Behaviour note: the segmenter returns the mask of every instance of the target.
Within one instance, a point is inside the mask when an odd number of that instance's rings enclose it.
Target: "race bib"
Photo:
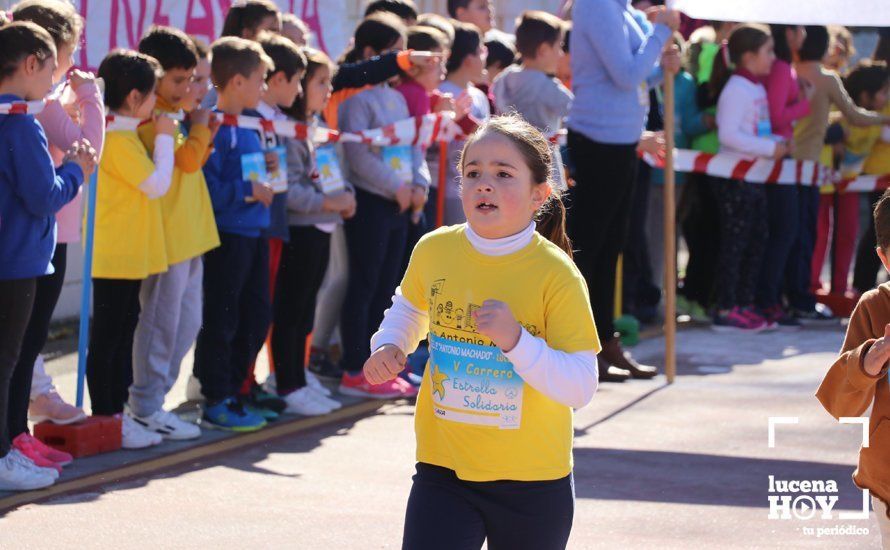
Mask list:
[[[408,145],[401,145],[397,146],[387,146],[382,148],[382,156],[384,163],[392,169],[396,173],[398,180],[401,184],[411,184],[413,180],[412,161],[412,147]]]
[[[318,147],[315,152],[318,180],[322,192],[327,195],[333,194],[344,190],[345,186],[334,146]]]
[[[498,348],[455,341],[429,334],[430,361],[428,371],[433,410],[438,418],[449,421],[484,426],[493,426],[503,429],[519,429],[521,424],[524,381],[514,370],[513,366]]]

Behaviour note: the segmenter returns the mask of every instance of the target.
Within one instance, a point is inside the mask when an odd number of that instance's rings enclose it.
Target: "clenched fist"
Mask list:
[[[521,334],[521,327],[506,303],[490,299],[483,302],[482,307],[472,313],[479,333],[487,337],[504,352],[510,352],[517,344]]]
[[[393,380],[405,369],[407,363],[407,359],[404,353],[395,345],[386,344],[374,352],[365,363],[363,369],[364,376],[371,384],[378,385],[388,381]]]

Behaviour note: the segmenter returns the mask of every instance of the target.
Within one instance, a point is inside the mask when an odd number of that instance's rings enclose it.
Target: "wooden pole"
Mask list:
[[[665,319],[664,331],[665,335],[665,371],[668,384],[673,384],[676,373],[676,275],[676,245],[674,149],[675,145],[675,110],[674,73],[666,72],[664,82],[664,130],[666,146],[666,159],[664,171],[664,255]]]

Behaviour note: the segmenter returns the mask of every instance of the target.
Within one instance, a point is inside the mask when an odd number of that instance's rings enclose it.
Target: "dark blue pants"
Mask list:
[[[209,402],[215,402],[236,395],[243,382],[249,367],[262,347],[267,334],[271,315],[269,284],[269,252],[267,239],[262,237],[249,237],[227,233],[220,233],[221,246],[205,254],[203,286],[204,295],[202,327],[196,342],[194,371],[201,383],[202,392]]]
[[[360,371],[369,355],[369,339],[377,329],[398,285],[408,233],[409,215],[399,212],[397,203],[361,190],[356,190],[357,207],[356,216],[346,221],[344,226],[349,260],[349,280],[341,317],[341,333],[343,349],[342,369],[354,375]]]
[[[799,239],[800,219],[799,191],[795,186],[777,185],[765,188],[768,232],[755,294],[755,304],[764,309],[781,303],[781,294],[786,276],[786,268],[790,271],[795,269],[794,263],[799,260],[798,249],[793,258],[795,262],[791,261],[792,248]]]
[[[786,292],[789,303],[795,309],[806,311],[814,310],[816,303],[816,299],[810,288],[812,261],[816,239],[820,196],[818,188],[810,187],[800,187],[798,191],[799,197],[799,229],[797,239],[791,249],[786,276]]]
[[[490,550],[561,550],[565,548],[571,531],[574,511],[574,484],[572,474],[559,480],[530,482],[518,481],[471,482],[459,480],[453,470],[418,462],[407,507],[402,550],[479,550],[486,539]]]
[[[861,294],[873,289],[877,283],[877,277],[881,270],[881,262],[875,251],[877,244],[876,232],[872,216],[869,215],[858,242],[853,277],[853,288]],[[868,212],[872,212],[875,205],[881,197],[882,192],[876,192],[868,194]]]
[[[720,248],[719,236],[720,228],[717,203],[713,186],[705,174],[689,174],[684,185],[679,207],[682,233],[689,252],[682,292],[685,297],[706,307],[710,306],[713,300],[716,263]]]

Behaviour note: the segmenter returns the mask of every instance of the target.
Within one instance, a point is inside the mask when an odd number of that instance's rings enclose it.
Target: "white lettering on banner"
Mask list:
[[[114,48],[128,48],[135,49],[142,34],[151,24],[174,26],[209,42],[219,37],[225,16],[233,2],[229,0],[74,0],[75,5],[85,21],[84,42],[77,65],[94,71],[106,54]],[[294,13],[308,24],[315,38],[315,45],[336,57],[345,47],[350,37],[352,22],[346,16],[349,0],[274,0],[283,13]],[[325,10],[318,10],[323,1]]]

